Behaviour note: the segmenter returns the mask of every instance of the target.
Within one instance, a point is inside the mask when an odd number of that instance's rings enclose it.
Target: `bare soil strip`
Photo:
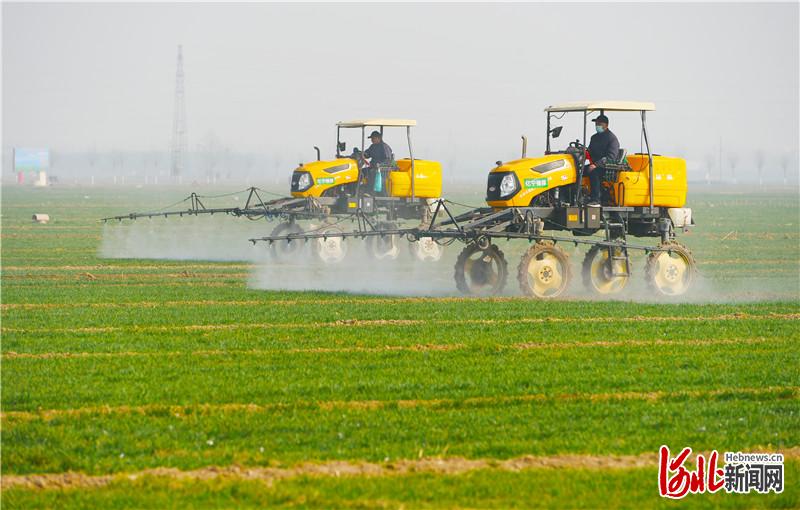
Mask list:
[[[449,351],[467,348],[465,344],[415,344],[413,345],[389,345],[373,347],[330,347],[274,349],[219,350],[175,351],[150,351],[86,352],[71,353],[67,352],[25,353],[19,353],[11,351],[2,354],[2,359],[15,359],[19,358],[42,359],[94,358],[129,357],[140,356],[144,357],[175,356],[219,356],[249,354],[253,355],[282,353],[350,353],[361,352],[365,353],[378,352],[411,351]]]
[[[161,264],[139,265],[115,265],[111,264],[91,265],[70,265],[56,266],[52,265],[38,266],[3,266],[3,271],[89,271],[112,270],[124,271],[125,270],[156,270],[163,269],[174,270],[201,269],[250,269],[257,266],[253,264],[241,264],[213,263],[211,262],[206,264]]]
[[[175,287],[179,286],[184,287],[244,287],[245,283],[244,281],[229,282],[193,280],[177,281],[168,281],[141,283],[120,283],[108,280],[101,282],[97,281],[93,281],[88,278],[84,280],[77,279],[72,283],[64,284],[48,283],[48,289],[54,289],[63,288],[72,289],[100,285],[112,287]],[[20,279],[15,282],[13,281],[3,282],[4,286],[27,287],[38,285],[34,279]]]
[[[736,265],[740,266],[750,264],[753,259],[722,259],[718,260],[708,260],[697,263],[702,266],[719,265]],[[762,259],[758,262],[767,265],[797,265],[800,261],[793,261],[785,259]]]
[[[10,231],[14,231],[19,230],[24,231],[28,230],[33,231],[62,230],[70,230],[74,229],[83,230],[98,230],[97,225],[64,225],[42,224],[36,224],[32,225],[19,225],[3,226],[3,230]]]
[[[2,479],[2,490],[14,488],[37,490],[75,488],[100,488],[115,482],[131,482],[144,477],[153,477],[187,481],[240,480],[271,482],[302,476],[323,477],[376,477],[399,476],[417,473],[427,473],[435,475],[453,475],[478,470],[498,470],[515,472],[532,469],[589,469],[596,470],[656,468],[658,460],[656,452],[649,452],[636,455],[592,455],[566,454],[546,456],[525,456],[508,459],[468,459],[457,457],[424,457],[421,451],[418,459],[404,459],[380,463],[361,461],[329,461],[316,463],[308,462],[285,468],[273,467],[211,466],[193,470],[184,471],[174,468],[159,467],[130,473],[99,475],[88,475],[74,472],[26,475],[5,475]],[[800,446],[781,450],[786,460],[800,458]]]
[[[161,326],[111,326],[76,328],[0,328],[1,333],[104,333],[120,331],[147,332],[198,331],[252,329],[313,329],[330,327],[375,326],[448,325],[498,325],[551,323],[646,322],[701,322],[749,319],[769,319],[792,320],[800,319],[800,313],[777,313],[761,314],[734,313],[712,316],[640,316],[618,317],[559,317],[537,318],[495,319],[385,319],[374,320],[346,319],[329,322],[288,323],[246,323],[224,324],[200,324]]]
[[[4,411],[0,416],[5,421],[4,428],[7,432],[12,422],[23,422],[36,420],[49,421],[61,417],[80,418],[110,415],[119,416],[132,415],[169,414],[178,418],[188,415],[240,412],[259,413],[287,409],[318,409],[322,410],[349,409],[376,410],[396,408],[445,408],[455,406],[481,406],[501,404],[515,404],[531,402],[566,401],[606,402],[613,401],[645,401],[654,402],[666,399],[685,398],[711,398],[719,396],[756,396],[773,395],[778,398],[795,400],[800,399],[800,386],[778,386],[780,387],[731,388],[708,390],[695,390],[635,392],[589,393],[555,394],[532,394],[452,399],[373,400],[353,401],[299,401],[288,403],[255,404],[247,403],[175,405],[159,404],[84,407],[71,409],[40,409],[36,411]]]
[[[273,349],[237,349],[221,350],[217,349],[188,351],[117,351],[95,352],[42,352],[32,353],[9,351],[0,355],[4,359],[57,359],[90,358],[203,356],[254,355],[305,353],[373,353],[403,351],[450,351],[468,349],[469,345],[461,343],[451,344],[431,344],[389,345],[370,347],[324,347]],[[564,349],[631,346],[720,345],[739,345],[744,344],[753,345],[781,340],[777,338],[756,337],[758,338],[724,339],[707,339],[665,340],[661,339],[641,340],[550,342],[528,342],[503,345],[497,344],[489,347],[497,350]],[[478,346],[478,348],[485,348],[488,346]]]
[[[438,303],[460,303],[464,302],[477,303],[485,302],[490,303],[529,302],[530,298],[522,296],[472,297],[344,297],[338,296],[334,299],[302,298],[295,299],[222,301],[208,300],[198,301],[192,300],[170,301],[157,302],[152,301],[110,302],[33,303],[6,303],[0,304],[0,309],[77,308],[132,308],[137,307],[146,308],[166,306],[172,307],[206,305],[212,306],[217,305],[245,306],[292,305],[308,304],[323,305],[327,304],[340,306],[346,304],[387,304],[392,305]],[[77,268],[90,268],[94,266],[71,266]],[[164,268],[171,267],[175,270],[175,266],[164,266]],[[217,266],[223,268],[237,266]],[[206,266],[196,266],[201,268]]]
[[[98,250],[95,248],[60,247],[59,247],[54,247],[47,250],[47,253],[71,254],[72,253],[91,253],[96,254]],[[42,254],[42,248],[33,248],[15,247],[2,246],[3,255],[7,256],[18,253],[29,253]],[[50,257],[37,256],[29,258],[33,260],[52,258]]]
[[[41,239],[45,232],[39,232],[35,233],[9,233],[0,235],[0,239]],[[60,238],[69,238],[92,239],[99,240],[103,238],[100,235],[86,234],[66,233],[56,232],[51,232],[49,233]]]
[[[147,308],[167,306],[172,307],[206,305],[255,306],[312,304],[321,305],[329,304],[339,306],[347,304],[392,304],[401,305],[411,303],[425,303],[436,302],[440,303],[461,302],[510,302],[528,300],[528,298],[520,297],[472,298],[451,297],[431,298],[422,297],[416,298],[399,297],[395,298],[338,298],[334,299],[299,299],[223,301],[208,300],[198,301],[189,300],[156,302],[152,301],[77,303],[8,303],[0,304],[0,309],[94,308]]]
[[[47,273],[3,275],[3,280],[31,280],[66,281],[86,279],[91,280],[97,280],[116,281],[164,279],[185,278],[217,279],[226,278],[232,278],[243,279],[247,277],[249,273],[235,272],[192,272],[187,270],[179,272],[147,273],[106,273],[98,272],[92,273],[86,272],[70,274],[45,274]],[[180,268],[174,267],[170,267],[173,271]],[[218,267],[213,269],[219,270],[221,268]]]
[[[123,302],[73,303],[12,303],[0,304],[0,310],[9,309],[54,309],[77,308],[151,308],[193,306],[268,306],[274,305],[279,306],[302,304],[320,303],[320,300],[281,300],[273,301],[263,300],[251,300],[229,301],[207,300],[165,301],[161,302],[151,301]]]

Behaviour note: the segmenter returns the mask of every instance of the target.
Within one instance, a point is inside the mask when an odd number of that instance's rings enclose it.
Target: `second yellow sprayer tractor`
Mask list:
[[[517,279],[523,294],[539,298],[552,298],[562,295],[573,277],[568,255],[561,245],[585,245],[589,247],[582,264],[583,283],[598,294],[617,294],[627,286],[631,273],[630,250],[643,250],[647,255],[645,274],[648,284],[657,293],[673,297],[685,293],[696,278],[696,263],[689,249],[675,239],[677,231],[693,225],[691,209],[685,207],[687,190],[686,165],[684,159],[661,156],[652,152],[647,132],[646,113],[655,109],[654,103],[625,101],[596,101],[561,104],[546,108],[546,150],[542,156],[527,157],[525,143],[521,159],[499,163],[489,172],[486,194],[487,207],[453,215],[446,200],[439,200],[427,226],[411,229],[389,229],[379,232],[362,229],[340,235],[362,237],[404,235],[417,239],[425,237],[435,241],[460,240],[466,244],[455,265],[455,279],[458,289],[467,294],[494,294],[503,291],[509,272],[504,254],[493,241],[497,239],[525,239],[532,243],[517,266]],[[646,150],[631,155],[624,149],[605,162],[600,204],[588,201],[589,180],[585,175],[588,158],[586,131],[590,113],[633,112],[641,118],[641,138]],[[560,136],[563,126],[553,126],[553,121],[561,119],[567,114],[582,114],[583,126],[582,138],[571,142],[561,150],[552,150],[552,140]],[[250,241],[284,242],[317,236],[312,233],[264,237]],[[655,247],[628,242],[630,237],[656,237],[660,241]],[[567,232],[572,236],[558,235],[558,231]]]
[[[137,212],[102,219],[106,221],[144,218],[225,214],[252,219],[280,220],[270,235],[277,236],[319,234],[311,245],[313,253],[325,263],[338,262],[346,256],[347,246],[340,235],[347,220],[357,223],[359,230],[385,232],[399,229],[401,220],[413,221],[416,225],[429,222],[433,205],[442,195],[442,170],[440,162],[414,158],[411,131],[417,122],[409,119],[374,118],[370,119],[338,122],[334,158],[323,160],[319,147],[314,147],[317,157],[315,161],[300,163],[291,174],[290,197],[282,196],[264,201],[262,196],[275,194],[254,187],[237,193],[213,196],[204,196],[193,193],[182,201],[157,211]],[[403,132],[409,157],[395,159],[393,153],[387,161],[375,164],[365,157],[366,130],[375,128],[382,135],[388,128],[392,133]],[[398,235],[367,236],[367,250],[377,259],[394,259],[399,255]],[[421,260],[438,260],[442,254],[442,246],[425,237],[411,240],[411,253]],[[304,246],[300,243],[284,243],[272,244],[272,254],[279,260],[292,260]],[[212,207],[211,200],[246,193],[243,207]],[[354,142],[351,153],[346,155],[348,139]]]

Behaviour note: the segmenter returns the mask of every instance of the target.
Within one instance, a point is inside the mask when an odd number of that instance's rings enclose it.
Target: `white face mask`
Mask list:
[[[605,130],[603,126],[601,125],[596,125],[596,132],[599,133],[603,133]]]

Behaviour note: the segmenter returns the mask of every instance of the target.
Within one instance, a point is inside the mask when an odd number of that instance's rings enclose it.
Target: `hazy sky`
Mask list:
[[[416,117],[415,150],[418,156],[441,160],[470,172],[518,155],[520,134],[529,135],[531,152],[542,149],[545,105],[582,99],[633,99],[654,101],[659,109],[648,117],[654,150],[700,160],[717,153],[721,137],[725,152],[736,150],[745,166],[759,147],[772,155],[798,149],[798,4],[442,4],[438,5],[348,4],[3,4],[3,146],[47,146],[57,150],[168,149],[171,133],[177,44],[184,46],[189,146],[193,148],[211,133],[233,150],[279,154],[284,160],[311,159],[316,144],[328,155],[333,151],[335,121],[370,116]],[[639,150],[639,134],[632,114],[611,115],[611,125],[627,148]],[[404,153],[402,136],[390,133],[386,137],[397,153]],[[565,129],[561,144],[578,135]]]

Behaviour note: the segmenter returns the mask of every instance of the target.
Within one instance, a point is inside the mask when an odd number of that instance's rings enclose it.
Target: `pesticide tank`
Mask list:
[[[682,208],[686,202],[687,188],[686,161],[680,158],[653,155],[654,172],[653,199],[653,205],[657,207],[663,207]],[[649,163],[647,154],[634,154],[627,157],[628,162],[632,171],[621,171],[612,187],[615,205],[624,206],[649,206]]]
[[[442,168],[439,162],[426,160],[414,159],[414,193],[416,197],[425,198],[437,198],[441,196],[442,182]],[[401,159],[396,161],[398,169],[389,173],[389,186],[390,196],[397,197],[412,197],[411,182],[411,159]]]

